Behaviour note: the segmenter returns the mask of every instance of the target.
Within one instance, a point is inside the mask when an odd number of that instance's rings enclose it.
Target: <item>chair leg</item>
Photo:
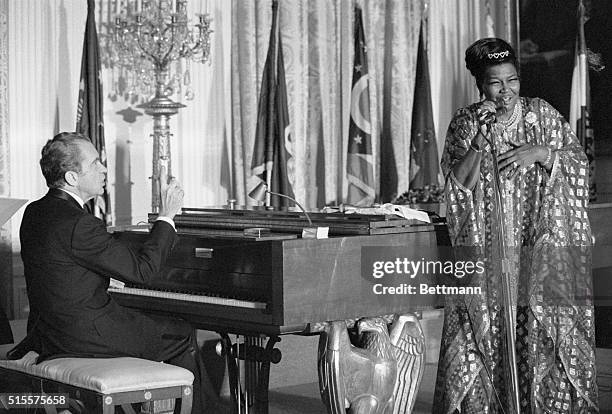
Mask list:
[[[121,406],[124,413],[125,414],[136,414],[136,413],[131,404],[122,404]]]
[[[103,403],[102,406],[102,414],[114,414],[115,412],[115,406],[112,404],[107,404]]]
[[[193,395],[193,391],[192,387],[188,386],[184,386],[182,392],[181,405],[181,409],[180,414],[191,414],[192,406]]]

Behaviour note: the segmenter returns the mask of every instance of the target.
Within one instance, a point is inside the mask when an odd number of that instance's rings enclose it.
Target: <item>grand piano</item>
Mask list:
[[[428,223],[392,216],[331,213],[311,213],[312,225],[329,227],[329,237],[324,239],[304,239],[300,237],[301,230],[309,225],[303,213],[261,210],[185,209],[175,219],[179,240],[159,275],[148,286],[128,285],[108,288],[111,294],[121,305],[182,317],[201,329],[216,331],[221,335],[221,352],[227,357],[232,397],[237,405],[254,405],[255,412],[267,413],[267,376],[270,362],[280,361],[280,351],[274,348],[280,334],[319,334],[327,321],[347,320],[347,325],[362,317],[404,314],[431,308],[441,304],[437,295],[378,295],[373,293],[373,284],[381,281],[372,277],[363,257],[389,254],[418,259],[436,252],[438,244],[445,244],[445,225],[441,223]],[[115,232],[118,237],[130,243],[140,244],[146,236],[146,228],[125,228]],[[250,392],[242,393],[239,381],[239,360],[246,360],[256,365],[250,368]],[[231,343],[230,333],[245,336],[243,342]],[[149,221],[153,221],[156,215],[149,215]]]

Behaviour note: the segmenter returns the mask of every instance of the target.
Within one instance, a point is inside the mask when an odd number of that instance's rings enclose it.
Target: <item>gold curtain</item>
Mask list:
[[[289,114],[295,146],[295,179],[293,187],[297,200],[312,208],[336,202],[342,202],[346,193],[346,156],[353,53],[353,1],[297,0],[283,0],[279,2],[280,24],[287,82]],[[380,188],[381,142],[393,148],[393,163],[397,166],[398,178],[394,191],[405,191],[408,185],[410,130],[421,2],[365,0],[362,4],[369,64],[372,135],[377,193]],[[239,204],[250,203],[246,195],[254,186],[250,171],[257,116],[257,104],[271,21],[271,0],[246,1],[234,0],[232,4],[232,108],[233,188]]]
[[[428,0],[428,17],[429,49],[433,109],[439,153],[441,155],[448,126],[455,110],[478,100],[478,92],[472,77],[465,67],[464,57],[465,49],[476,40],[483,37],[493,36],[503,38],[516,47],[516,0],[474,0],[467,2],[459,2],[455,0]]]
[[[221,205],[232,195],[244,204],[247,196],[259,90],[270,30],[271,0],[189,0],[190,15],[209,10],[214,16],[211,65],[192,65],[192,81],[195,97],[172,121],[173,166],[186,189],[186,206]],[[10,145],[10,163],[3,161],[0,171],[5,183],[10,174],[11,196],[32,200],[41,197],[47,190],[38,165],[41,147],[56,131],[74,129],[86,2],[64,0],[2,0],[9,28],[3,25],[7,47],[2,47],[9,73],[0,87],[8,90],[0,98],[4,104],[0,146]],[[283,38],[290,116],[297,153],[295,192],[298,200],[311,207],[342,201],[346,192],[346,157],[353,51],[353,0],[280,0],[280,27]],[[375,181],[380,192],[381,166],[397,172],[396,182],[382,182],[398,194],[408,189],[410,131],[417,41],[422,1],[361,0],[369,57],[374,154],[376,162]],[[475,98],[475,87],[463,64],[463,52],[469,43],[485,33],[486,3],[495,11],[509,1],[480,0],[461,6],[454,0],[429,0],[429,45],[433,106],[438,140],[442,140],[453,110]],[[145,220],[150,204],[151,142],[152,121],[134,103],[113,94],[111,73],[103,71],[105,126],[110,185],[117,222]],[[113,16],[109,0],[96,0],[99,34],[104,33]],[[18,245],[17,237],[20,218],[12,219],[12,243]],[[503,13],[493,13],[496,32],[506,27],[496,19]],[[129,108],[141,114],[130,121],[126,113]]]

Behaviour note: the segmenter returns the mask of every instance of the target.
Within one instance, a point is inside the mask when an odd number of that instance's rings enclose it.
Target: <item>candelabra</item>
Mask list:
[[[186,88],[185,99],[190,100],[194,98],[191,83],[190,62],[204,63],[210,60],[210,49],[211,20],[208,14],[197,14],[198,22],[190,28],[187,13],[187,0],[115,0],[116,14],[107,46],[110,53],[109,61],[111,66],[121,68],[125,72],[129,72],[132,77],[128,84],[128,95],[138,93],[144,96],[153,96],[148,101],[139,105],[154,121],[153,129],[152,190],[152,212],[159,213],[159,173],[161,165],[166,165],[169,176],[171,176],[170,128],[168,119],[186,105],[170,99],[183,84]]]

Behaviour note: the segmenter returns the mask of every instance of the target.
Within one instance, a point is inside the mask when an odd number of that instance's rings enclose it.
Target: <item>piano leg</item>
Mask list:
[[[256,414],[268,414],[268,394],[270,363],[278,363],[281,359],[281,351],[274,345],[281,340],[276,336],[268,338],[267,343],[263,348],[263,339],[256,337],[245,337],[242,343],[237,339],[233,345],[228,334],[220,332],[221,338],[222,355],[225,356],[228,370],[230,394],[234,413],[246,414],[250,412]],[[240,361],[244,361],[244,371],[241,376]],[[243,387],[241,377],[244,381]]]

